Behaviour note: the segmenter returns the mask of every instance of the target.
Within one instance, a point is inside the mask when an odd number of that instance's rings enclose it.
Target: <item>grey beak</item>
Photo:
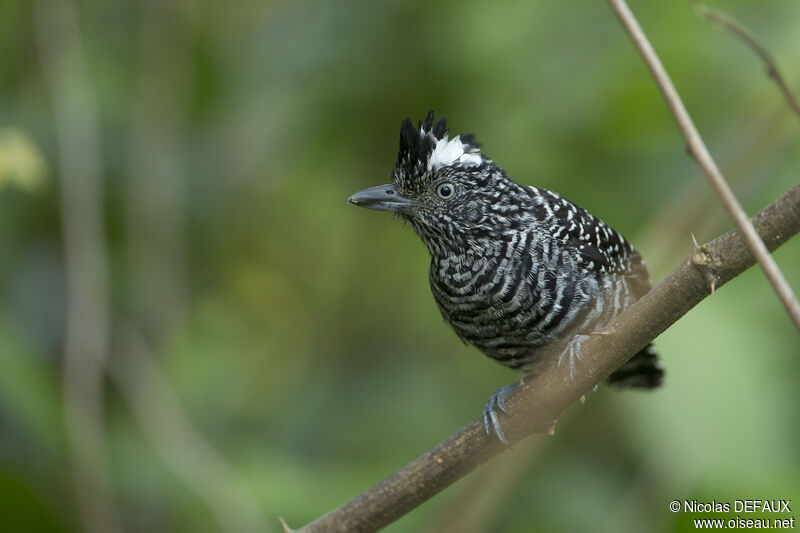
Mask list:
[[[400,194],[394,184],[386,184],[365,189],[355,193],[349,197],[347,201],[355,205],[369,209],[410,214],[413,203],[410,199]]]

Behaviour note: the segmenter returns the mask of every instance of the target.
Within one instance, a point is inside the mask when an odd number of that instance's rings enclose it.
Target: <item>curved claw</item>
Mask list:
[[[502,387],[493,392],[489,398],[483,410],[483,416],[484,428],[487,435],[491,435],[492,431],[496,434],[501,442],[507,446],[510,446],[506,439],[502,430],[496,410],[498,409],[504,413],[508,414],[505,404],[505,400],[507,396],[515,391],[519,387],[519,383],[512,383],[512,384]]]
[[[588,335],[576,335],[568,344],[564,350],[560,355],[558,361],[559,368],[563,365],[564,361],[568,359],[570,379],[574,384],[574,378],[576,365],[576,361],[582,361],[582,344],[591,337]]]

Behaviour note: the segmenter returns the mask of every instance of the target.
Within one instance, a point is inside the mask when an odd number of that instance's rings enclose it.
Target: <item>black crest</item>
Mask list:
[[[425,173],[428,161],[438,142],[447,140],[449,133],[447,126],[447,119],[442,115],[434,122],[435,111],[431,109],[427,114],[424,122],[420,121],[415,128],[409,117],[402,121],[400,135],[400,143],[396,167],[393,177],[394,181],[404,182],[408,185],[415,178]],[[462,144],[476,151],[479,146],[473,134],[462,134],[458,136]]]

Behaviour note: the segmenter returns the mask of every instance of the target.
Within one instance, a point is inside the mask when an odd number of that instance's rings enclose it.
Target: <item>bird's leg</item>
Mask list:
[[[558,366],[561,367],[565,361],[569,364],[569,369],[570,379],[574,384],[574,377],[576,362],[582,360],[582,344],[591,337],[588,335],[575,335],[566,347],[559,357]]]
[[[483,416],[484,428],[487,435],[491,435],[492,431],[496,434],[501,442],[507,446],[510,446],[505,437],[500,425],[497,413],[497,409],[507,414],[504,402],[507,397],[519,388],[521,382],[516,382],[499,388],[492,393],[485,406],[483,412]]]

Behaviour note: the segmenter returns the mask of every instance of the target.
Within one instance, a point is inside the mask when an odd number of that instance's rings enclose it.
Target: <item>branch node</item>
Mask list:
[[[283,517],[279,516],[277,518],[282,528],[284,533],[294,533],[294,530],[291,529],[286,522]]]
[[[767,77],[774,81],[779,82],[779,84],[782,80],[779,73],[776,68],[772,65],[768,65],[765,69]]]
[[[692,255],[692,263],[697,267],[701,267],[701,269],[710,265],[713,261],[711,254],[711,250],[707,246],[703,245],[698,245],[693,248]]]
[[[692,265],[700,271],[706,283],[710,290],[710,294],[714,294],[717,282],[719,281],[719,276],[716,271],[716,267],[721,265],[721,259],[706,245],[698,245],[694,235],[692,233],[692,239],[694,244],[691,256]]]

